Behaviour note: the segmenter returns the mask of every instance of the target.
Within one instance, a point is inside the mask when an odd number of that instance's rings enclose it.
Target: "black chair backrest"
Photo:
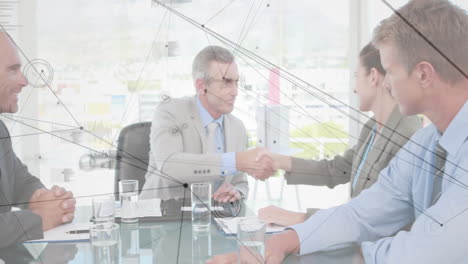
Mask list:
[[[145,182],[145,176],[149,162],[150,142],[149,138],[151,127],[151,122],[141,122],[126,126],[121,131],[119,135],[116,162],[114,189],[116,199],[119,199],[119,181],[124,180],[128,180],[130,179],[139,181],[139,189],[141,190]]]

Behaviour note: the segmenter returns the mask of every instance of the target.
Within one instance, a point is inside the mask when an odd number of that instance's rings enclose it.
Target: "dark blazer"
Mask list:
[[[42,224],[41,217],[28,210],[28,202],[34,191],[44,187],[40,180],[29,173],[26,166],[24,166],[13,151],[9,132],[4,123],[0,120],[0,248],[8,246],[14,243],[32,239],[39,239],[43,237]],[[12,207],[18,207],[24,210],[15,211],[11,211]]]

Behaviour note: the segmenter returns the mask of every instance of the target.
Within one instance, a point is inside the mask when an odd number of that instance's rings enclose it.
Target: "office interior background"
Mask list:
[[[393,11],[380,0],[318,0],[296,1],[272,0],[160,0],[164,4],[205,27],[200,29],[152,0],[50,0],[32,1],[20,0],[16,1],[0,1],[0,23],[10,34],[18,45],[25,75],[30,83],[21,93],[18,113],[0,115],[11,131],[14,148],[23,163],[48,186],[61,185],[73,191],[79,203],[88,203],[90,196],[114,192],[114,156],[120,130],[129,124],[151,120],[156,105],[167,96],[178,97],[195,94],[191,78],[191,64],[196,52],[208,45],[226,46],[206,30],[211,30],[276,65],[267,67],[261,62],[233,49],[241,74],[239,93],[233,113],[243,121],[248,131],[250,147],[255,146],[257,141],[257,122],[254,114],[260,106],[283,105],[289,112],[289,124],[268,128],[290,137],[286,145],[295,155],[308,158],[331,158],[355,143],[364,115],[356,114],[357,100],[353,93],[355,68],[359,49],[368,42],[375,26]],[[307,186],[286,186],[280,174],[264,183],[250,179],[251,190],[249,198],[255,200],[254,208],[273,203],[301,211],[308,207],[328,207],[345,202],[348,196],[348,184],[334,188]],[[278,68],[296,76],[301,80],[278,76]],[[396,8],[408,2],[403,0],[389,0],[389,4]],[[468,10],[468,0],[453,0],[462,7]],[[41,69],[40,76],[32,69],[31,64]]]

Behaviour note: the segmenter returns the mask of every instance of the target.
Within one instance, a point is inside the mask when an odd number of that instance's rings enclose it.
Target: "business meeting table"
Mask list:
[[[203,263],[212,256],[230,252],[238,251],[238,242],[235,236],[226,236],[214,222],[207,231],[192,231],[190,212],[184,212],[184,218],[180,209],[182,205],[181,201],[162,201],[161,206],[163,216],[156,220],[142,220],[134,224],[120,224],[120,243],[118,248],[113,252],[112,263],[132,264],[145,263]],[[2,249],[0,249],[0,258],[5,263],[19,264],[24,263],[42,263],[46,264],[67,263],[109,263],[99,257],[108,256],[109,252],[100,252],[92,247],[90,242],[79,242],[75,243],[51,243],[39,245],[21,244]],[[311,254],[303,256],[290,255],[283,263],[313,263],[328,264],[340,263],[359,264],[364,262],[356,247],[351,247],[334,251]],[[75,221],[88,221],[91,214],[91,207],[78,207]],[[234,215],[251,216],[255,214],[243,202]],[[217,214],[218,217],[230,217],[227,215]]]

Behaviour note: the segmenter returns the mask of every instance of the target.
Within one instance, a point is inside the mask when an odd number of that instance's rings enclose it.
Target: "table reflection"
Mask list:
[[[117,247],[109,248],[93,248],[90,243],[75,243],[63,244],[59,243],[43,244],[36,244],[30,251],[22,244],[8,248],[0,249],[0,257],[5,263],[26,264],[42,263],[55,264],[63,263],[78,264],[104,263],[103,259],[110,259],[110,263],[138,264],[165,263],[204,263],[209,258],[215,255],[231,252],[236,252],[238,248],[236,237],[224,235],[218,228],[213,220],[209,229],[205,231],[193,231],[190,217],[182,217],[179,206],[178,212],[173,206],[167,206],[163,209],[167,212],[168,218],[162,221],[150,222],[141,221],[134,224],[120,224],[119,232],[120,236]],[[322,252],[300,257],[291,255],[282,263],[311,263],[336,264],[340,263],[362,264],[363,260],[358,253],[357,246],[330,252]],[[89,220],[91,209],[87,208],[78,208],[77,222]],[[253,215],[250,211],[247,215]]]
[[[122,259],[122,263],[129,264],[136,264],[140,263],[140,251],[139,226],[138,222],[133,224],[121,224],[120,233],[121,231],[121,245]]]
[[[19,244],[6,248],[0,249],[0,258],[4,263],[8,264],[12,263],[17,264],[34,264],[38,263],[57,264],[69,263],[71,261],[75,259],[78,252],[78,248],[76,244],[55,244],[39,245],[29,244],[27,245]],[[34,255],[39,255],[36,259]]]
[[[192,264],[204,264],[212,255],[212,247],[211,232],[210,230],[200,231],[192,230]]]

